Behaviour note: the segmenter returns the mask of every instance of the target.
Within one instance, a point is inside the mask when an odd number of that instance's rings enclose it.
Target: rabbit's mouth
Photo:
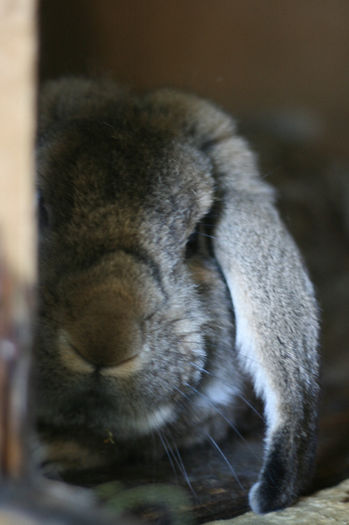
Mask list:
[[[135,368],[141,358],[137,355],[114,367],[101,369],[92,373],[80,374],[79,383],[75,382],[76,374],[69,373],[56,377],[41,375],[37,382],[37,417],[39,432],[44,428],[44,433],[53,436],[63,433],[67,436],[90,433],[101,440],[108,430],[113,434],[115,441],[123,441],[148,435],[175,421],[184,408],[183,400],[177,401],[180,397],[179,388],[175,388],[160,375],[156,378],[151,367],[141,369],[139,373],[129,373],[129,368]],[[192,377],[188,378],[194,389],[197,384],[196,376],[201,373],[193,367]],[[57,387],[61,391],[57,399]],[[190,390],[184,396],[191,395]]]
[[[95,374],[97,370],[102,376],[110,376],[118,378],[128,377],[138,372],[142,369],[142,354],[138,352],[125,356],[125,358],[118,361],[115,365],[103,366],[91,362],[74,346],[69,342],[69,338],[64,330],[61,330],[59,335],[60,345],[60,358],[63,365],[68,369],[83,375]]]

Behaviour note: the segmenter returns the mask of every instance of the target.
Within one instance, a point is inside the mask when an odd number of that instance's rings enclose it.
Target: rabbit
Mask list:
[[[313,470],[316,445],[319,355],[318,350],[319,316],[314,290],[298,249],[279,216],[275,203],[275,190],[260,176],[256,159],[245,139],[239,136],[233,118],[215,104],[195,95],[167,87],[139,94],[108,80],[69,77],[47,82],[40,97],[36,154],[39,226],[38,318],[34,349],[35,371],[35,416],[40,434],[47,447],[47,458],[65,468],[109,462],[112,448],[115,457],[127,450],[142,451],[154,436],[169,437],[177,447],[189,447],[206,440],[223,438],[227,430],[227,416],[234,418],[236,401],[247,377],[264,404],[265,424],[264,460],[258,477],[249,494],[249,505],[255,513],[267,513],[294,503]]]

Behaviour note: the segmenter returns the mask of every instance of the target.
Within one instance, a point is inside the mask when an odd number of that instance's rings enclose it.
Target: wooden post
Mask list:
[[[2,478],[13,480],[22,478],[27,470],[27,461],[24,443],[26,420],[28,367],[31,338],[31,323],[33,312],[33,289],[36,271],[35,250],[35,231],[33,187],[33,141],[35,125],[36,43],[35,21],[36,0],[1,0],[0,7],[0,209],[0,473]]]

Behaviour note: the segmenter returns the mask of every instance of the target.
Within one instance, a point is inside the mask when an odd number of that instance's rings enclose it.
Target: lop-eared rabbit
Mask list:
[[[110,81],[68,78],[48,83],[40,99],[37,150],[39,233],[39,311],[35,349],[36,401],[38,426],[47,449],[47,460],[63,469],[104,464],[131,446],[140,449],[154,444],[154,436],[178,447],[189,447],[206,439],[221,440],[234,413],[234,402],[242,389],[242,376],[251,377],[256,393],[264,402],[266,427],[263,465],[249,496],[250,507],[260,514],[287,506],[297,498],[312,470],[315,450],[318,385],[318,319],[314,291],[297,248],[276,211],[274,190],[261,178],[253,152],[237,132],[233,119],[212,103],[196,96],[170,89],[160,89],[137,96]],[[116,446],[107,448],[106,435]]]

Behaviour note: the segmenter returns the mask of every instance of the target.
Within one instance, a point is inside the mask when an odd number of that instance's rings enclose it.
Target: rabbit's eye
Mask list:
[[[200,253],[206,249],[206,236],[203,230],[202,224],[198,223],[195,229],[191,234],[188,239],[186,245],[185,258],[189,258],[200,252]]]
[[[202,256],[213,256],[212,243],[212,239],[214,239],[214,235],[212,231],[212,226],[211,221],[207,215],[204,219],[205,222],[200,221],[197,224],[194,231],[192,232],[187,241],[185,251],[185,257],[188,258],[199,254]]]
[[[38,192],[37,197],[37,212],[39,228],[40,231],[44,229],[48,226],[49,222],[49,215],[48,210],[41,192]]]
[[[186,258],[188,258],[192,256],[196,253],[197,253],[199,245],[199,233],[198,228],[196,228],[189,237],[187,241],[185,254]]]

